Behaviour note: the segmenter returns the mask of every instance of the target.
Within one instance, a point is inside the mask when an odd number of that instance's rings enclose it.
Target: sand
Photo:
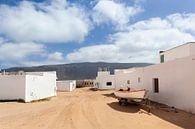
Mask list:
[[[12,102],[0,103],[0,129],[179,129],[183,128],[190,129],[195,129],[195,116],[180,110],[178,113],[172,112],[167,112],[163,110],[159,109],[152,109],[150,113],[142,109],[138,106],[134,105],[122,106],[119,105],[117,100],[112,96],[113,91],[92,91],[88,88],[79,88],[72,92],[67,93],[60,92],[57,97],[53,97],[51,100],[47,101],[36,102],[30,103],[22,103]]]

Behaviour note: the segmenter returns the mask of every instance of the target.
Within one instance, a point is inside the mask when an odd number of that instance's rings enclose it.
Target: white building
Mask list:
[[[68,92],[73,91],[76,87],[76,80],[65,80],[63,81],[57,81],[57,91]]]
[[[131,88],[144,89],[150,90],[148,94],[150,99],[157,102],[167,104],[167,105],[176,107],[180,109],[186,110],[186,111],[195,113],[195,43],[188,43],[168,50],[160,53],[161,64],[153,65],[141,68],[135,68],[123,70],[115,70],[113,82],[115,84],[113,87],[117,88],[130,86]],[[106,80],[106,78],[102,79],[104,80],[99,80],[100,84]],[[100,76],[96,78],[101,78]]]
[[[53,96],[56,96],[56,72],[27,72],[23,74],[11,75],[0,75],[0,100],[16,100],[21,99],[25,101],[26,102],[30,102],[34,100],[44,99],[45,98]]]
[[[114,89],[115,87],[115,76],[110,74],[110,72],[108,71],[98,71],[97,76],[94,82],[94,87],[100,89]]]
[[[193,42],[188,42],[188,43],[175,47],[165,51],[160,51],[160,61],[161,63],[169,61],[172,61],[178,59],[187,57],[193,55],[195,55],[195,43]]]

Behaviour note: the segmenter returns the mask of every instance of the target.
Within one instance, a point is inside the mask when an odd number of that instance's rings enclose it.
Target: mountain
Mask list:
[[[113,73],[114,73],[114,69],[123,69],[135,67],[142,67],[147,66],[152,64],[146,63],[114,63],[96,62],[84,62],[82,63],[76,63],[66,64],[52,65],[48,65],[29,67],[16,67],[5,69],[6,72],[11,72],[18,71],[22,70],[26,72],[43,71],[56,71],[57,73],[58,80],[71,80],[90,79],[95,79],[95,78],[97,74],[98,68],[102,67],[106,67],[109,68],[110,72]]]

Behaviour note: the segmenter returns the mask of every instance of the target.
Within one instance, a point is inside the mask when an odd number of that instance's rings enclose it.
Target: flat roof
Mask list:
[[[183,44],[182,44],[172,48],[168,49],[164,51],[160,51],[160,53],[164,53],[164,52],[172,50],[177,48],[180,47],[190,44],[195,44],[195,42],[188,42]]]

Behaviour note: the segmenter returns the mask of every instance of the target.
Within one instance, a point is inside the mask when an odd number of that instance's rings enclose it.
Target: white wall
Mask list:
[[[173,48],[162,53],[160,55],[164,54],[164,62],[171,61],[177,59],[186,57],[190,55],[190,43],[188,43],[183,45],[182,45],[175,48]]]
[[[68,80],[64,81],[57,81],[57,91],[64,91],[62,92],[66,91],[64,92],[68,91],[66,92],[73,91],[76,87],[76,80]]]
[[[117,89],[126,87],[135,88],[142,88],[143,78],[143,68],[132,68],[132,69],[116,70],[115,71],[115,86]],[[130,82],[130,84],[127,83],[128,79]]]
[[[188,57],[186,58],[180,59],[173,61],[157,65],[150,66],[144,68],[144,84],[149,91],[149,96],[152,100],[169,105],[170,106],[174,106],[181,109],[191,112],[195,112],[195,60],[192,60],[193,57]],[[153,90],[153,78],[159,78],[159,93],[154,93]]]
[[[25,100],[25,75],[0,75],[0,100],[12,100],[21,99]]]
[[[100,73],[99,71],[95,81],[94,82],[95,87],[99,89],[114,89],[115,87],[115,79],[114,75],[110,75],[110,72],[108,71],[101,71]],[[107,86],[107,82],[112,82],[112,85],[111,86]]]
[[[136,69],[130,69],[131,73],[124,73],[120,72],[116,73],[116,85],[126,85],[126,80],[129,79],[131,83],[130,86],[132,88],[142,89],[146,89],[149,90],[148,97],[152,100],[161,103],[167,104],[167,105],[176,107],[180,109],[186,110],[186,111],[195,113],[195,60],[195,56],[192,56],[184,58],[178,59],[160,64],[148,66],[141,69],[142,68]],[[154,88],[153,81],[154,77],[159,79],[159,93],[154,93]],[[137,78],[141,76],[141,83],[138,83]]]
[[[190,46],[190,55],[195,55],[195,43],[191,43]]]
[[[26,78],[26,94],[25,92],[26,97],[25,101],[28,102],[32,101],[33,100],[37,100],[42,99],[53,96],[56,96],[57,87],[56,86],[56,72],[44,72],[39,74],[38,72],[35,72],[34,76],[33,73],[27,73]]]

